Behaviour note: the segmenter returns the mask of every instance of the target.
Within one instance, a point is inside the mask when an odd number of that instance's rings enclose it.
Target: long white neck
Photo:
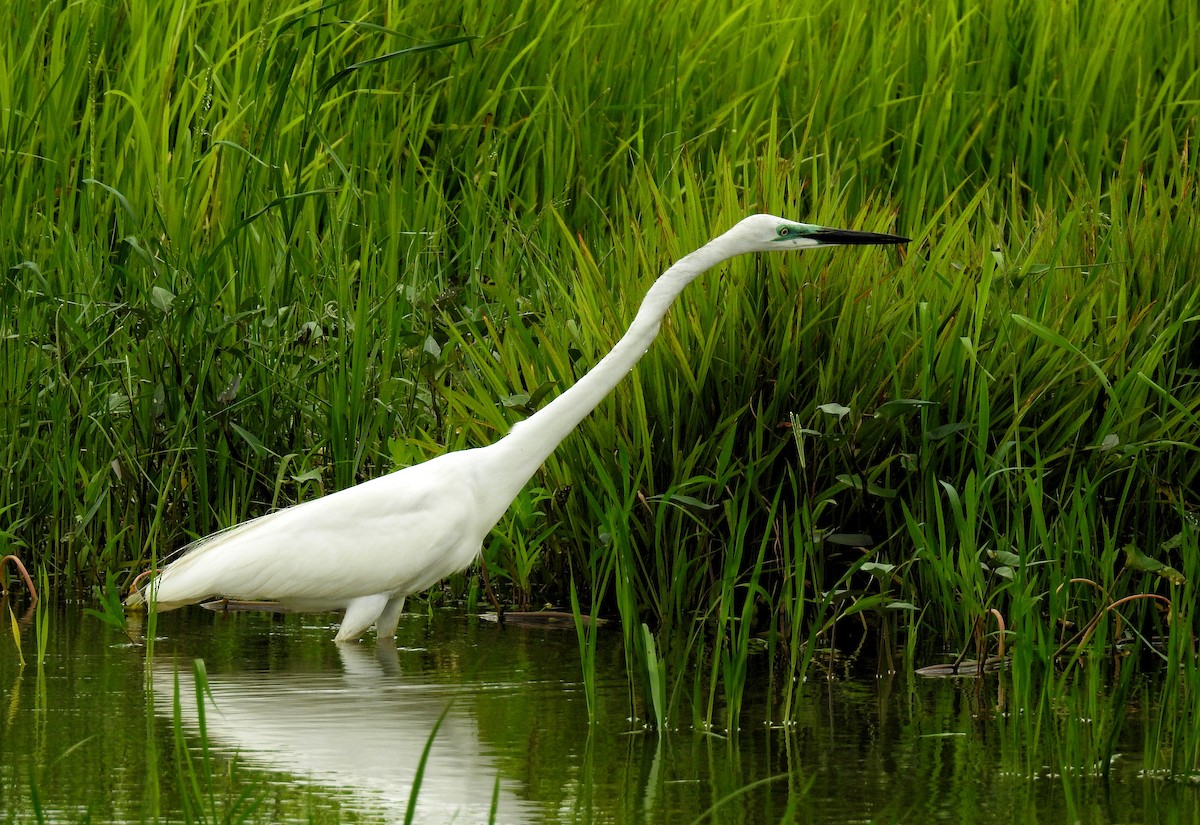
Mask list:
[[[657,279],[646,295],[632,324],[610,352],[575,384],[529,418],[517,424],[507,436],[486,449],[496,460],[490,478],[491,489],[487,499],[504,503],[495,515],[497,521],[514,497],[560,443],[612,390],[644,354],[658,333],[662,320],[674,300],[689,283],[708,269],[742,251],[736,248],[729,233],[725,233],[678,261]]]

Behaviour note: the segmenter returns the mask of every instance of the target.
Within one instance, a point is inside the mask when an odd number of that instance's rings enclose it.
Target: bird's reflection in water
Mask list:
[[[382,813],[388,820],[403,819],[423,750],[439,717],[446,712],[430,751],[417,800],[417,822],[487,822],[499,767],[487,754],[465,697],[454,700],[462,688],[431,684],[403,677],[394,646],[338,645],[343,671],[208,673],[211,700],[206,703],[206,727],[210,746],[236,753],[241,763],[281,772],[324,786],[353,791],[366,811]],[[153,686],[156,713],[172,719],[176,663],[172,660],[155,662]],[[179,695],[183,724],[191,733],[199,732],[193,668],[179,662]],[[497,822],[529,821],[530,804],[516,796],[515,783],[500,779]]]

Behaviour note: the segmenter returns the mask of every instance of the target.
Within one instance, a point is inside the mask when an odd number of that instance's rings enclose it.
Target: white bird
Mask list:
[[[483,540],[527,482],[556,447],[637,363],[655,338],[668,308],[688,283],[715,265],[739,254],[841,245],[903,244],[909,239],[894,235],[827,228],[767,215],[753,215],[673,264],[649,289],[632,324],[611,351],[574,385],[490,446],[456,451],[340,491],[248,521],[195,542],[142,589],[125,600],[128,607],[147,603],[157,611],[171,610],[212,597],[272,601],[296,611],[346,610],[335,641],[356,641],[374,624],[378,640],[393,638],[405,598],[470,565],[481,551]]]

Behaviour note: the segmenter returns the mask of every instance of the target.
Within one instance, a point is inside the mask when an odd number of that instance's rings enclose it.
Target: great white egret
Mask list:
[[[652,284],[628,330],[600,362],[567,390],[490,446],[452,452],[344,490],[248,521],[198,541],[125,602],[129,607],[146,603],[162,612],[213,597],[273,601],[295,611],[346,610],[335,641],[354,641],[375,624],[378,639],[393,638],[406,595],[425,590],[448,575],[467,567],[481,551],[482,541],[550,453],[634,366],[655,338],[667,310],[686,285],[711,267],[738,254],[842,245],[903,244],[909,239],[894,235],[826,228],[767,215],[752,215],[674,264]]]

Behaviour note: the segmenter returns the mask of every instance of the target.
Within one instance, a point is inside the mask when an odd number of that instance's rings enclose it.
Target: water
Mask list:
[[[1142,733],[1127,724],[1128,749],[1107,781],[1022,761],[996,710],[1004,688],[1000,680],[842,680],[804,685],[802,710],[792,727],[767,726],[764,704],[746,708],[744,730],[732,737],[686,731],[659,737],[632,723],[618,632],[602,634],[597,657],[597,726],[589,727],[574,629],[498,626],[451,610],[403,617],[394,647],[332,644],[332,619],[182,611],[161,617],[152,661],[118,632],[70,607],[51,613],[47,657],[39,670],[32,627],[21,628],[26,667],[21,668],[7,618],[0,642],[0,823],[35,820],[34,796],[46,822],[134,822],[182,819],[190,778],[175,742],[175,714],[194,766],[202,766],[193,662],[202,658],[209,688],[204,717],[212,760],[211,796],[198,794],[219,816],[255,799],[254,822],[404,821],[423,750],[440,718],[416,800],[414,822],[487,822],[494,799],[498,823],[691,822],[718,804],[708,822],[778,822],[792,810],[802,822],[1200,822],[1200,791],[1190,785],[1143,778],[1136,754]]]

